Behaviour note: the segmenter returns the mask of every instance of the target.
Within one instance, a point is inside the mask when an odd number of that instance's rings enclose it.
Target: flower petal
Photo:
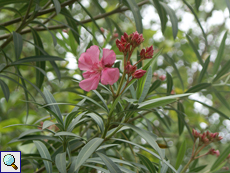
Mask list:
[[[94,45],[95,46],[92,46],[88,49],[87,49],[85,53],[82,53],[78,61],[78,66],[80,70],[92,70],[94,66],[92,65],[99,63],[99,56],[100,52],[98,46]]]
[[[79,85],[83,90],[88,91],[97,89],[99,82],[100,78],[100,74],[96,74],[92,76],[91,77],[81,81],[79,84]]]
[[[107,66],[112,66],[116,59],[116,55],[113,50],[103,48],[103,55],[101,61],[103,66],[109,65]]]
[[[98,74],[96,72],[92,71],[89,71],[85,72],[82,74],[85,79],[89,78],[95,75],[96,74]]]
[[[119,73],[119,69],[117,68],[104,68],[102,71],[101,79],[101,83],[105,85],[109,84],[110,85],[114,84],[119,78],[120,74]]]

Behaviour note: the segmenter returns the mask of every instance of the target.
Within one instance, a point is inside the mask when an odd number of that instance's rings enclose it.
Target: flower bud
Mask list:
[[[132,74],[136,71],[137,67],[130,64],[130,63],[128,60],[126,67],[126,73],[128,74]]]
[[[162,81],[163,81],[167,78],[166,77],[165,75],[161,75],[160,77],[159,75],[159,79]]]
[[[143,77],[146,72],[145,70],[140,69],[138,70],[137,70],[132,74],[133,78],[139,79],[140,77],[141,79],[142,75]]]
[[[106,30],[102,27],[101,26],[100,30],[103,34],[105,31]]]

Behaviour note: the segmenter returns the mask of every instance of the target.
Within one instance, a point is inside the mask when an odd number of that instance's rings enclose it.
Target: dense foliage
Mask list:
[[[229,38],[228,34],[230,1],[225,2],[202,0],[173,1],[169,0],[121,0],[117,1],[87,0],[0,0],[0,46],[0,84],[1,88],[0,97],[0,151],[22,151],[22,172],[59,172],[63,173],[82,172],[149,172],[153,173],[192,172],[228,172],[230,147],[228,144],[230,127],[229,115],[230,109],[229,95],[230,61],[228,57]]]

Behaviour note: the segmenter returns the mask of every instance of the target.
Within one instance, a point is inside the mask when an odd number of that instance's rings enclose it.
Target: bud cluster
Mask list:
[[[124,68],[126,75],[127,73],[129,78],[131,75],[133,79],[134,78],[138,79],[142,77],[146,72],[145,70],[139,69],[137,71],[137,67],[136,65],[140,62],[145,59],[149,59],[153,57],[154,49],[153,51],[153,46],[147,47],[146,49],[142,49],[140,53],[140,59],[136,64],[132,65],[131,66],[130,59],[134,49],[141,44],[144,40],[143,35],[138,33],[137,31],[129,35],[126,33],[125,32],[123,36],[122,34],[120,41],[118,38],[116,41],[116,45],[121,53],[122,51],[124,55],[124,57],[125,59],[127,54],[128,56],[127,63],[125,60]]]
[[[137,31],[129,35],[126,33],[125,32],[123,36],[122,34],[120,41],[119,39],[116,40],[116,44],[120,52],[122,52],[126,55],[127,53],[131,53],[129,52],[134,49],[141,44],[144,40],[143,35],[138,33]]]
[[[194,128],[192,131],[192,133],[195,139],[199,138],[199,145],[206,144],[206,145],[212,143],[210,142],[215,142],[219,141],[223,139],[223,137],[219,136],[219,133],[218,132],[214,133],[208,132],[210,131],[205,132],[202,134],[198,133]]]

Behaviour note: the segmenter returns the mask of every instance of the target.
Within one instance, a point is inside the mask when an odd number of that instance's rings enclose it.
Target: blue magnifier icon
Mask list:
[[[15,159],[13,155],[9,154],[8,154],[4,156],[3,160],[4,164],[8,166],[12,166],[16,171],[18,168],[14,163],[15,163]]]

